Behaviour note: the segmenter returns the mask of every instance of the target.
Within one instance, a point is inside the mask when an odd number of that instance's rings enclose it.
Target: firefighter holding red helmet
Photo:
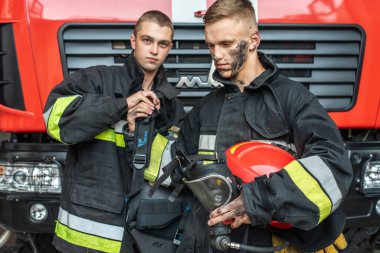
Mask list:
[[[233,241],[259,246],[270,246],[277,245],[283,240],[289,241],[291,245],[282,252],[336,252],[343,249],[347,246],[342,234],[345,218],[339,207],[347,193],[352,179],[352,169],[339,131],[316,97],[302,85],[280,74],[277,66],[263,53],[257,51],[260,41],[254,10],[249,0],[218,0],[209,8],[204,17],[206,42],[209,47],[216,69],[213,75],[214,79],[224,85],[204,97],[190,112],[182,128],[181,139],[185,151],[189,154],[215,154],[219,160],[226,160],[225,151],[234,144],[252,140],[261,141],[278,144],[293,152],[295,159],[287,162],[279,171],[258,177],[241,185],[241,196],[211,212],[208,225],[212,226],[228,219],[234,218],[231,228],[235,228],[231,235]],[[278,229],[269,225],[272,220],[288,223],[293,227],[289,229]],[[201,220],[193,216],[192,229],[202,228]],[[202,241],[206,235],[198,229],[195,240]],[[270,161],[277,158],[267,154],[260,157]]]

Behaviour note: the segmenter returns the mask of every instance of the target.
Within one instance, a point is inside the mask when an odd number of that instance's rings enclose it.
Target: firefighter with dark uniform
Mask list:
[[[352,178],[352,169],[339,131],[317,99],[302,85],[280,74],[277,66],[264,54],[257,51],[260,40],[254,10],[249,0],[217,0],[207,11],[204,17],[206,42],[216,67],[213,78],[224,85],[203,98],[189,113],[181,130],[181,141],[187,154],[215,154],[219,160],[225,160],[225,151],[233,145],[244,141],[255,140],[280,144],[295,153],[297,159],[291,162],[278,172],[258,178],[254,181],[242,185],[241,194],[238,198],[226,205],[218,208],[210,213],[209,227],[233,217],[231,241],[258,246],[277,246],[285,239],[290,242],[290,246],[280,252],[336,252],[345,248],[347,244],[341,233],[344,225],[344,216],[339,208],[349,188]],[[293,228],[285,230],[278,229],[268,226],[271,220],[289,223]]]
[[[127,210],[125,202],[132,197],[133,179],[134,167],[143,168],[145,180],[154,182],[164,164],[162,157],[170,162],[171,146],[176,138],[179,123],[184,117],[183,108],[176,96],[178,92],[168,82],[162,65],[172,47],[173,27],[169,17],[158,11],[150,11],[143,14],[138,21],[131,37],[132,52],[123,66],[97,66],[77,71],[58,84],[50,93],[44,111],[44,117],[48,133],[53,138],[68,145],[68,149],[63,177],[63,184],[59,214],[56,224],[54,245],[61,252],[120,252],[123,238],[132,239],[125,236]],[[155,117],[154,123],[149,132],[145,129],[138,140],[134,135],[138,129],[138,122]],[[147,147],[142,154],[135,152],[137,147]],[[139,247],[129,242],[130,252]],[[134,189],[133,195],[138,195],[141,189]],[[181,216],[180,209],[176,217]]]

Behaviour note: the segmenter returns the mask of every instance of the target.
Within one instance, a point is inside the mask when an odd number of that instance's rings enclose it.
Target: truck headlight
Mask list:
[[[61,193],[61,183],[60,172],[61,168],[58,164],[54,163],[32,162],[17,162],[13,163],[7,162],[0,162],[0,191],[7,192],[29,192],[52,193]]]
[[[373,156],[365,162],[363,166],[363,170],[361,182],[361,189],[363,193],[380,193],[380,160],[376,159]]]

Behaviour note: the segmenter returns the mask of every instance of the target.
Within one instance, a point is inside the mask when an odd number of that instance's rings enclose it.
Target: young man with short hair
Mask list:
[[[341,234],[344,224],[344,216],[339,209],[340,204],[346,195],[352,179],[352,169],[339,131],[315,96],[302,85],[280,74],[277,66],[263,53],[257,50],[260,43],[260,38],[253,8],[249,0],[217,0],[207,11],[204,17],[206,42],[216,67],[213,78],[225,85],[210,93],[199,102],[188,115],[181,131],[182,142],[188,154],[206,153],[215,152],[218,157],[225,160],[225,151],[234,144],[249,140],[268,141],[294,148],[298,159],[288,164],[281,171],[243,185],[241,195],[233,201],[211,212],[208,225],[212,226],[233,217],[232,229],[232,241],[255,246],[267,246],[278,245],[283,238],[292,244],[283,252],[312,252],[324,249],[333,252],[346,247],[346,242]],[[272,219],[292,224],[292,228],[287,230],[275,229],[268,225]]]
[[[80,70],[72,74],[55,87],[49,95],[44,112],[45,123],[50,136],[61,142],[69,144],[64,172],[60,209],[55,232],[54,245],[61,252],[120,252],[126,223],[126,196],[131,193],[135,168],[141,165],[151,172],[149,180],[153,180],[152,171],[157,174],[160,168],[160,157],[165,147],[159,147],[151,140],[144,136],[151,135],[165,144],[170,142],[165,139],[171,126],[177,126],[184,116],[183,108],[176,96],[178,92],[168,82],[162,65],[172,47],[173,25],[166,15],[158,11],[148,11],[141,16],[130,39],[133,52],[127,59],[124,66],[97,66]],[[134,135],[138,129],[138,121],[155,118],[153,130],[143,135],[143,139],[138,143]],[[151,157],[155,162],[136,159],[137,147],[147,147],[140,156]],[[137,189],[133,195],[138,195]]]

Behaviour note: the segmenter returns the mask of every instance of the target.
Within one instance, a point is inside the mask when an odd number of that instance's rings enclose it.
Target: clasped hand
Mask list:
[[[132,95],[127,98],[128,111],[127,116],[128,128],[129,132],[135,132],[136,118],[143,118],[147,117],[153,113],[154,109],[160,110],[160,100],[153,91],[140,91]]]
[[[249,217],[246,213],[246,210],[244,204],[243,195],[241,194],[237,198],[229,203],[214,210],[210,213],[210,218],[207,225],[212,226],[219,223],[220,223],[224,221],[233,219],[233,221],[231,225],[230,224],[231,228],[238,228],[240,225],[245,224],[250,224],[251,222]]]

